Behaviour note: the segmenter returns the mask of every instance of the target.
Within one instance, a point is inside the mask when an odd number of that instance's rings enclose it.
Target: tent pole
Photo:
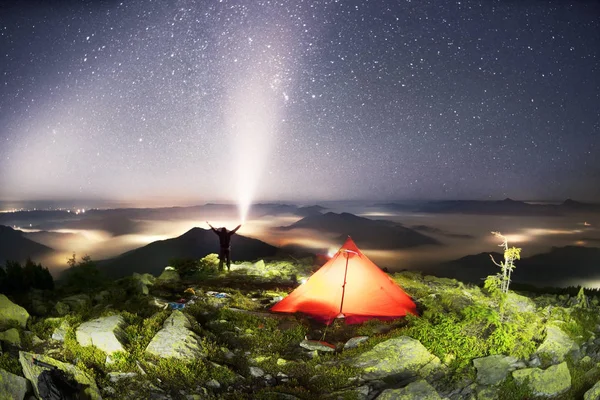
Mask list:
[[[349,258],[349,254],[346,252],[345,251],[346,262],[344,278],[344,281],[342,287],[342,296],[341,301],[339,314],[342,314],[343,305],[345,293],[346,280],[347,274],[348,264]]]

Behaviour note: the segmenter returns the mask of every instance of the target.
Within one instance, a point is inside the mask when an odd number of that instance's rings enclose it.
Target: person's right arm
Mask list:
[[[217,230],[207,221],[206,221],[209,226],[214,233],[218,234]]]

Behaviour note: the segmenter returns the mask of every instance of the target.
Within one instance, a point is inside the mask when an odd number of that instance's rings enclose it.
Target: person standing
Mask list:
[[[219,236],[220,245],[219,258],[219,271],[223,271],[223,263],[225,260],[227,267],[228,271],[230,271],[231,259],[231,236],[236,233],[241,226],[241,224],[234,229],[230,231],[223,227],[216,229],[207,221],[206,221],[209,226],[213,232]]]

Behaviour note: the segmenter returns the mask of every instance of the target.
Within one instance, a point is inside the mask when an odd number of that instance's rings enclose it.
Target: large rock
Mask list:
[[[584,396],[584,400],[600,400],[600,381],[587,391],[585,392]]]
[[[349,339],[344,345],[344,350],[348,350],[351,349],[356,348],[361,344],[369,339],[369,337],[367,336],[359,336]]]
[[[335,352],[335,346],[326,342],[313,340],[309,340],[305,339],[299,344],[300,346],[301,347],[311,351],[317,350],[315,351],[330,352]]]
[[[144,284],[148,286],[151,286],[155,284],[157,278],[151,274],[149,273],[140,274],[138,273],[133,273],[132,278],[135,280],[139,281]]]
[[[479,358],[473,360],[473,364],[477,370],[477,383],[483,385],[498,385],[504,381],[510,372],[515,370],[514,364],[518,361],[516,358],[502,355],[492,355],[487,357]]]
[[[386,389],[375,399],[379,400],[442,400],[442,398],[432,386],[424,380],[419,380],[409,384],[403,388],[399,389]]]
[[[69,324],[67,320],[62,320],[59,326],[55,328],[52,334],[51,339],[59,341],[64,342],[66,334],[67,334],[67,329],[69,328]]]
[[[123,344],[125,337],[124,328],[127,324],[119,314],[107,317],[103,317],[86,322],[80,325],[76,331],[76,337],[79,344],[83,346],[88,346],[92,345],[109,354],[119,351],[124,351]]]
[[[28,320],[30,316],[28,312],[22,307],[16,304],[11,301],[4,295],[0,293],[0,328],[9,326],[16,323],[24,329]]]
[[[83,398],[91,400],[102,400],[100,392],[94,380],[85,373],[73,365],[61,362],[45,355],[40,354],[36,354],[20,351],[19,354],[19,360],[23,370],[23,374],[32,385],[36,397],[40,397],[39,391],[37,385],[39,375],[46,369],[33,363],[34,358],[48,364],[53,365],[64,371],[75,379],[82,386]]]
[[[4,342],[16,347],[20,347],[21,345],[21,339],[19,333],[19,332],[16,328],[12,328],[8,330],[3,332],[0,332],[0,341]]]
[[[28,391],[28,382],[25,378],[11,373],[0,368],[0,400],[23,400],[25,396]]]
[[[565,361],[560,364],[552,366],[544,370],[537,368],[528,368],[515,371],[511,374],[518,384],[522,384],[529,378],[529,386],[535,396],[555,397],[569,390],[571,386],[571,376]]]
[[[157,333],[149,344],[146,349],[147,352],[156,356],[164,358],[175,358],[187,360],[194,360],[203,355],[198,336],[190,330],[191,324],[185,315],[180,310],[174,310],[171,314],[165,321],[161,330]]]
[[[536,306],[534,301],[530,298],[525,296],[519,295],[513,292],[509,292],[506,298],[506,307],[520,313],[527,312],[536,312]]]
[[[161,274],[157,279],[157,280],[162,281],[178,281],[180,280],[180,276],[177,270],[176,271],[173,267],[167,266]]]
[[[91,305],[91,297],[86,294],[76,294],[78,295],[73,295],[62,299],[61,302],[67,305],[71,311],[80,311]]]
[[[571,352],[577,351],[579,347],[577,345],[570,337],[557,326],[553,325],[548,325],[546,329],[546,336],[544,340],[537,350],[538,354],[547,356],[552,358],[555,363],[564,361],[565,356]]]
[[[135,289],[139,294],[145,295],[149,295],[149,287],[155,284],[157,278],[152,275],[153,274],[145,273],[146,274],[133,273],[132,278]]]
[[[49,306],[45,292],[42,290],[33,288],[29,290],[28,295],[29,301],[31,306],[30,311],[35,315],[39,316],[43,316],[47,315],[49,310]]]
[[[60,301],[59,301],[55,304],[54,308],[56,312],[56,314],[60,316],[64,316],[68,314],[71,311],[69,306],[67,304]]]
[[[381,379],[387,377],[406,377],[417,376],[426,377],[438,371],[442,368],[439,358],[430,353],[418,340],[405,336],[390,339],[377,345],[372,349],[350,360],[353,365],[363,369],[365,379]]]

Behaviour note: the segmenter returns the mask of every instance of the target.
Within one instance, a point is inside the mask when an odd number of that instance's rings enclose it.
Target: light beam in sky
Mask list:
[[[277,42],[276,36],[267,35],[248,38],[244,57],[234,59],[230,72],[232,80],[227,117],[227,122],[234,160],[231,166],[236,177],[237,191],[236,195],[242,224],[246,220],[251,204],[261,188],[261,183],[266,180],[265,171],[277,137],[278,126],[282,113],[282,107],[286,97],[284,93],[286,83],[289,79],[285,58],[282,55],[287,48],[283,41]]]

